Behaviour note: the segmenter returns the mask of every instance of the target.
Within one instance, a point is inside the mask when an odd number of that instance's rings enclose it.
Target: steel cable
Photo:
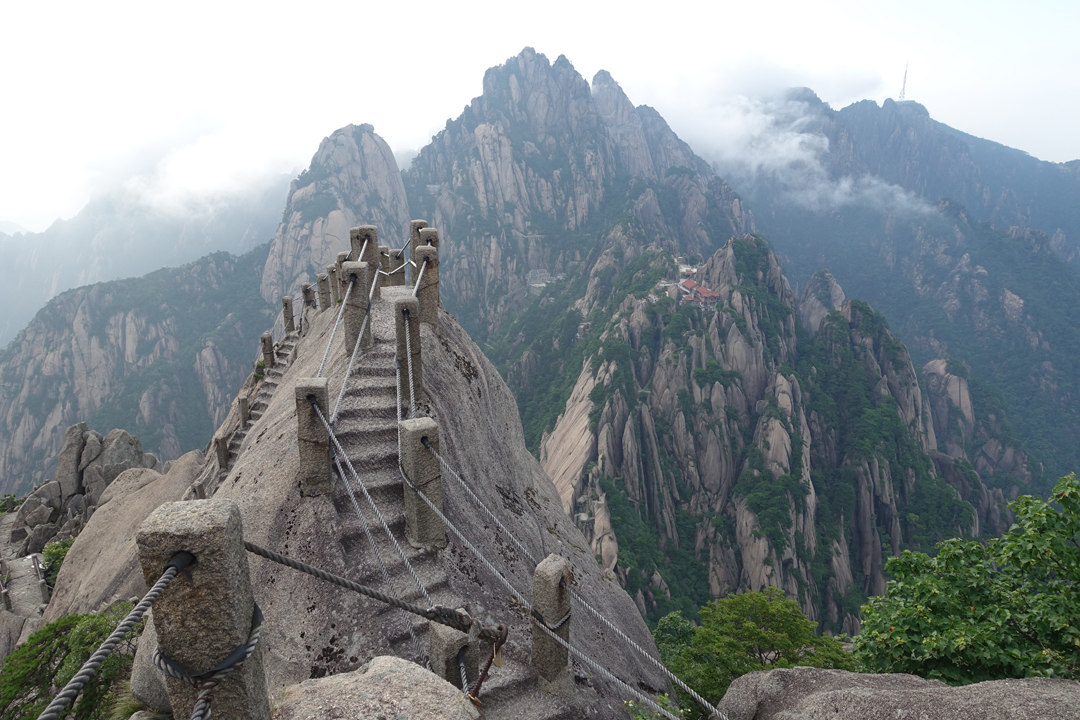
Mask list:
[[[254,606],[251,628],[247,640],[235,648],[225,660],[210,670],[200,674],[195,674],[187,667],[162,655],[159,648],[154,655],[154,663],[163,673],[192,685],[196,689],[197,693],[190,720],[208,720],[211,716],[211,704],[214,690],[224,677],[244,664],[254,651],[259,639],[264,620],[263,613],[256,602]]]
[[[408,309],[404,311],[404,320],[408,373],[410,408],[410,419],[416,419],[416,387],[413,372],[413,357],[411,341],[410,322],[410,317]]]
[[[416,297],[419,288],[423,277],[424,271],[428,263],[428,259],[426,257],[421,266],[414,285],[412,295]],[[414,265],[415,268],[415,262]]]
[[[330,424],[333,426],[336,422],[340,406],[355,362],[360,349],[361,343],[366,331],[371,315],[372,300],[376,291],[379,277],[378,269],[382,263],[376,265],[376,272],[372,281],[368,296],[368,303],[363,322],[351,355],[348,367],[347,367],[331,417]]]
[[[467,613],[436,605],[426,609],[403,601],[374,589],[319,569],[307,564],[282,555],[245,541],[245,548],[251,553],[361,594],[388,605],[401,609],[429,620],[467,633],[475,622]],[[496,628],[480,628],[479,637],[494,642],[503,636],[502,632]]]
[[[338,454],[344,461],[349,470],[356,485],[360,488],[402,561],[425,600],[430,606],[431,600],[427,591],[389,527],[384,517],[365,486],[360,479],[352,464],[331,427],[326,420],[313,396],[309,396],[308,399],[327,432]]]
[[[355,283],[355,278],[350,281],[344,297],[341,302],[341,306],[330,337],[317,373],[316,378],[321,377],[326,362],[330,351],[331,346],[343,316],[345,306],[352,288]]]
[[[160,578],[136,606],[124,619],[115,630],[98,648],[76,674],[54,698],[37,720],[57,720],[70,702],[71,703],[109,655],[150,608],[179,572],[188,566],[195,559],[190,553],[182,552],[172,558],[166,566]]]
[[[724,718],[722,713],[668,669],[662,662],[649,653],[571,588],[572,599],[588,611],[636,651],[640,655],[660,670],[681,689],[691,696],[694,700],[712,715]],[[444,471],[463,488],[478,508],[482,509],[497,526],[501,530],[512,540],[534,566],[538,564],[536,560],[525,547],[501,522],[498,518],[482,501],[429,442],[424,442],[425,447],[436,457]]]
[[[399,463],[399,470],[404,481],[445,524],[476,558],[486,565],[493,574],[511,593],[514,598],[531,614],[533,609],[531,605],[497,569],[465,537],[426,496],[412,483]],[[573,647],[561,638],[544,623],[537,622],[538,626],[580,660],[620,686],[627,692],[659,713],[672,720],[680,719],[623,681]]]

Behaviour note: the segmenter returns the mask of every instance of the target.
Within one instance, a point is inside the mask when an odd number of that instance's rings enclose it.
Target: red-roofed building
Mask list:
[[[715,304],[720,298],[719,293],[703,286],[693,280],[688,279],[680,282],[679,287],[686,299],[692,302],[703,304]]]

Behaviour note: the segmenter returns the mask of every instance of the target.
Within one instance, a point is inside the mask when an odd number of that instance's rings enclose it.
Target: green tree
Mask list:
[[[34,633],[7,658],[0,674],[0,720],[33,720],[42,712],[59,690],[77,673],[81,666],[133,608],[132,603],[123,602],[99,614],[69,615],[47,625]],[[108,657],[84,688],[65,717],[73,717],[77,720],[104,720],[115,685],[130,675],[135,643],[143,625],[140,621],[116,651]]]
[[[653,634],[663,661],[674,673],[712,704],[717,704],[734,678],[753,671],[801,666],[854,669],[854,661],[835,638],[815,635],[815,624],[804,616],[798,603],[785,597],[781,590],[771,587],[762,592],[744,592],[713,601],[700,609],[701,622],[696,628],[679,612],[671,613],[660,620]],[[680,704],[689,710],[689,717],[705,717],[692,699],[680,692]]]
[[[984,543],[950,540],[937,544],[938,556],[907,552],[889,561],[885,569],[892,577],[885,594],[872,600],[862,609],[864,620],[854,653],[867,669],[877,672],[905,672],[960,685],[992,679],[1043,676],[1080,679],[1080,622],[1076,622],[1080,599],[1080,480],[1073,474],[1059,480],[1052,493],[1053,504],[1032,496],[1022,496],[1010,505],[1017,521],[1004,536]]]
[[[74,542],[74,538],[68,538],[61,541],[47,543],[42,551],[43,559],[43,567],[47,584],[51,587],[55,585],[58,573],[67,553]]]

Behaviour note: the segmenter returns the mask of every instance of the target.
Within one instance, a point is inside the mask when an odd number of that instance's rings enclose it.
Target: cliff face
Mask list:
[[[978,534],[991,516],[998,527],[1005,499],[986,490],[977,478],[949,484],[972,466],[944,455],[932,458],[934,424],[948,423],[948,406],[926,401],[906,347],[890,334],[882,317],[861,301],[847,301],[835,280],[825,272],[814,278],[799,306],[776,260],[762,240],[749,236],[729,242],[698,270],[693,279],[718,295],[703,307],[685,300],[677,308],[664,287],[673,268],[671,259],[659,253],[626,266],[610,301],[599,311],[583,306],[583,313],[604,323],[598,339],[588,350],[565,409],[540,444],[540,461],[555,483],[566,511],[574,517],[606,569],[613,570],[649,618],[745,588],[779,587],[801,602],[807,615],[835,631],[856,631],[859,601],[884,589],[883,560],[905,548],[928,549],[942,537]],[[526,375],[525,360],[515,371]]]
[[[884,315],[921,365],[933,359],[952,360],[969,368],[974,416],[1000,427],[996,434],[1014,436],[1010,443],[1017,452],[1025,447],[1035,488],[1048,489],[1050,480],[1073,471],[1080,463],[1080,418],[1072,389],[1080,375],[1080,334],[1065,309],[1080,303],[1080,279],[1075,271],[1080,233],[1080,165],[1044,163],[1019,151],[966,135],[936,122],[917,103],[861,102],[835,112],[806,90],[792,96],[788,109],[800,120],[786,131],[814,136],[816,174],[810,187],[794,186],[790,173],[756,176],[749,196],[763,232],[767,234],[794,282],[803,283],[825,265],[851,296],[862,298]],[[832,199],[822,207],[806,203],[800,192]]]
[[[177,458],[185,451],[204,445],[249,371],[263,329],[272,324],[273,312],[254,297],[266,245],[239,258],[220,252],[183,267],[158,271],[142,278],[108,282],[69,291],[53,299],[1,354],[0,361],[0,474],[3,492],[23,491],[50,478],[68,426],[85,421],[93,429],[103,432],[122,425],[139,434],[143,447],[164,461]]]
[[[440,231],[444,300],[473,334],[483,338],[520,304],[528,285],[527,272],[540,269],[554,275],[593,265],[599,242],[622,214],[634,217],[670,249],[711,254],[717,237],[752,230],[752,218],[733,191],[671,131],[664,120],[650,107],[634,107],[609,74],[601,70],[590,85],[562,55],[553,64],[530,48],[485,74],[482,93],[420,152],[404,175],[411,209],[415,215],[428,216]]]
[[[617,582],[596,563],[580,530],[565,516],[553,484],[525,447],[513,396],[492,365],[452,316],[440,309],[436,325],[421,325],[423,394],[418,411],[437,419],[439,448],[449,464],[536,559],[555,553],[571,562],[574,591],[644,648],[654,648],[648,629]],[[465,608],[487,626],[506,622],[510,631],[503,668],[494,668],[481,696],[487,718],[623,717],[621,689],[575,665],[572,698],[538,692],[535,673],[530,670],[530,617],[480,561],[450,532],[446,548],[417,550],[404,541],[404,500],[397,465],[394,374],[390,366],[376,364],[392,359],[395,347],[391,288],[383,288],[382,299],[372,305],[373,348],[360,353],[335,426],[342,445],[436,605]],[[341,479],[330,494],[305,497],[298,481],[295,383],[316,374],[334,325],[335,313],[307,311],[303,331],[289,357],[261,415],[243,427],[235,403],[219,429],[236,443],[236,457],[223,472],[213,452],[207,454],[197,478],[214,499],[230,499],[239,504],[247,540],[368,585],[387,587]],[[354,671],[376,655],[395,654],[413,659],[413,643],[392,609],[270,562],[251,560],[254,593],[267,618],[262,635],[268,684],[275,688],[305,680]],[[447,517],[528,598],[535,566],[444,473],[441,497]],[[573,644],[640,688],[666,688],[666,679],[634,652],[610,653],[617,639],[590,614],[575,611],[571,620]],[[397,593],[410,601],[423,603],[378,523],[371,530]],[[329,378],[331,399],[336,396],[349,361],[342,332],[335,335],[323,376]],[[416,621],[411,626],[427,648],[428,622]],[[366,519],[376,522],[362,495],[358,497]]]
[[[349,248],[349,228],[362,224],[375,224],[385,233],[384,244],[400,246],[407,233],[409,214],[402,179],[392,152],[383,139],[375,134],[371,124],[347,125],[323,140],[310,165],[290,186],[282,221],[272,242],[263,272],[261,294],[267,302],[276,303],[283,294],[298,296],[301,282],[315,283],[317,274],[336,259],[337,252]]]

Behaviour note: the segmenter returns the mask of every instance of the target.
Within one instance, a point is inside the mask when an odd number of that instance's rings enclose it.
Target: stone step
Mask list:
[[[351,456],[352,448],[369,447],[373,444],[386,445],[396,457],[397,449],[398,428],[396,418],[376,419],[363,420],[354,418],[345,424],[339,414],[336,432],[339,441]]]
[[[374,397],[367,403],[362,403],[360,398],[351,393],[347,392],[338,413],[338,426],[342,428],[352,427],[354,423],[373,422],[377,421],[391,423],[396,427],[397,415],[394,405],[396,401],[396,395],[391,397],[387,406],[381,397],[377,403]]]

